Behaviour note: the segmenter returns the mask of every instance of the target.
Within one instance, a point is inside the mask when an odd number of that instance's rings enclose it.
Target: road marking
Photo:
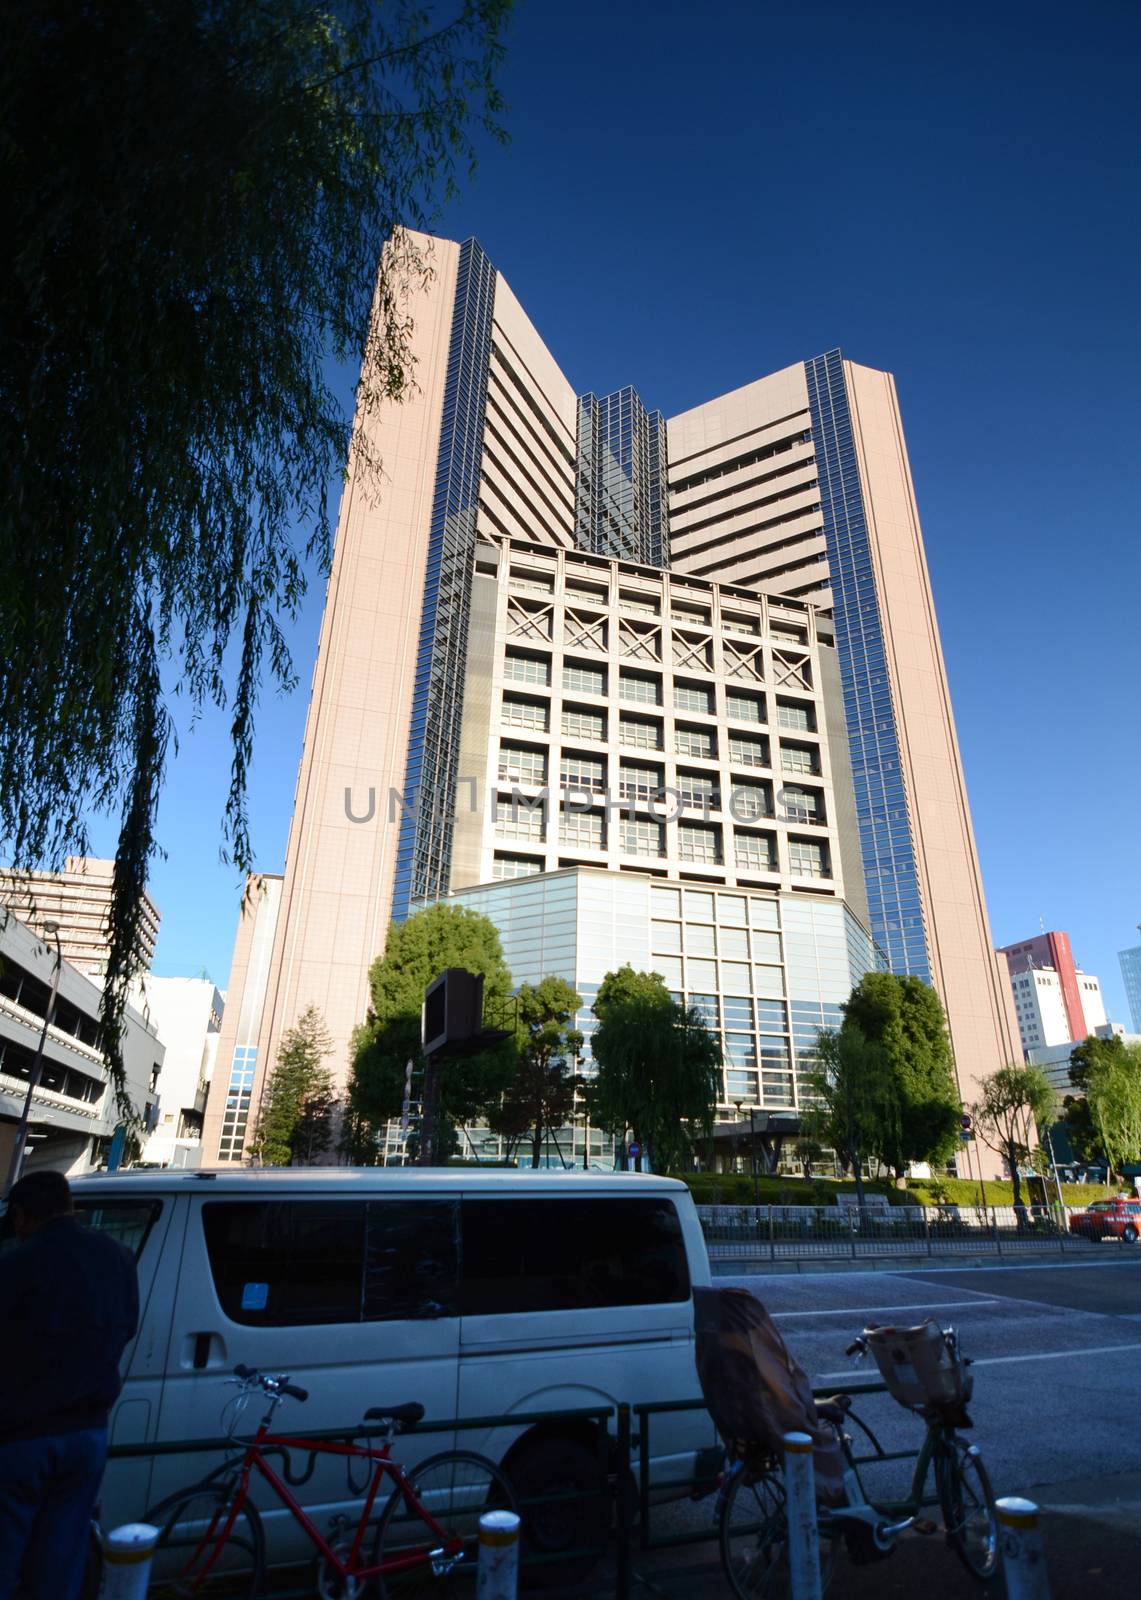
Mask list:
[[[1057,1350],[1053,1352],[1033,1353],[986,1358],[973,1358],[971,1364],[975,1367],[1043,1361],[1141,1351],[1141,1344],[1118,1344],[1118,1345]],[[839,1384],[853,1377],[853,1373],[849,1371],[843,1373],[823,1374],[815,1379],[816,1386]]]
[[[956,1309],[1000,1303],[1000,1296],[985,1296],[980,1293],[976,1299],[944,1302],[927,1301],[915,1303],[858,1307],[843,1307],[830,1310],[816,1309],[801,1311],[785,1311],[772,1313],[773,1319],[833,1316],[858,1316],[885,1312]]]

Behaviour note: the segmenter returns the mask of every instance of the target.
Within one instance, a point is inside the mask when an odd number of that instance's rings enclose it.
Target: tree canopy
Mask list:
[[[390,927],[385,951],[370,968],[370,1010],[365,1023],[354,1032],[348,1097],[350,1153],[364,1160],[383,1124],[401,1114],[407,1062],[421,1063],[421,1010],[425,989],[445,968],[458,967],[484,975],[484,1017],[497,1018],[504,1012],[512,986],[497,930],[488,919],[466,907],[435,904]],[[453,1124],[466,1124],[494,1107],[510,1083],[515,1062],[514,1041],[442,1066],[439,1077],[441,1117]]]
[[[1049,1120],[1053,1109],[1054,1095],[1048,1080],[1038,1067],[1013,1064],[999,1069],[982,1081],[982,1098],[970,1108],[978,1136],[994,1151],[1004,1157],[1011,1172],[1015,1206],[1021,1206],[1019,1164],[1030,1156],[1035,1129]]]
[[[859,1205],[864,1205],[862,1162],[872,1157],[887,1161],[886,1152],[899,1149],[901,1109],[897,1078],[883,1046],[870,1042],[853,1023],[838,1030],[822,1030],[818,1037],[819,1066],[808,1075],[808,1090],[815,1103],[806,1105],[801,1118],[805,1132],[833,1147],[844,1168],[853,1170]]]
[[[335,1101],[332,1073],[321,1063],[332,1053],[333,1043],[318,1008],[310,1006],[282,1037],[277,1059],[268,1080],[251,1150],[255,1159],[267,1165],[309,1164],[328,1149],[332,1138],[331,1118]]]
[[[949,1159],[958,1147],[958,1122],[961,1111],[944,1011],[937,992],[917,977],[870,971],[861,980],[842,1009],[847,1023],[859,1029],[865,1038],[882,1049],[895,1081],[899,1110],[897,1139],[877,1154],[901,1177],[910,1162],[940,1163]]]
[[[716,1105],[720,1099],[722,1055],[718,1036],[707,1027],[699,1011],[672,1001],[660,974],[634,971],[628,964],[604,977],[592,1009],[598,1024],[590,1040],[597,1075],[585,1085],[591,1119],[598,1126],[624,1140],[631,1128],[649,1151],[656,1170],[666,1170],[689,1161],[695,1136],[711,1134]]]
[[[1125,1163],[1141,1161],[1141,1047],[1118,1038],[1102,1039],[1092,1036],[1075,1047],[1071,1055],[1070,1077],[1081,1096],[1067,1101],[1066,1120],[1075,1143],[1083,1156],[1098,1150],[1104,1155],[1109,1171],[1121,1172]]]
[[[424,282],[432,266],[404,229],[423,226],[473,161],[477,129],[498,133],[502,102],[495,85],[509,0],[339,0],[334,6],[248,0],[46,0],[9,13],[0,68],[5,121],[6,269],[0,276],[0,447],[6,478],[0,537],[0,836],[13,866],[59,866],[66,854],[88,854],[91,814],[113,815],[119,824],[103,1034],[122,1114],[130,1116],[118,1046],[120,1019],[140,952],[140,915],[177,702],[190,720],[207,703],[228,708],[233,754],[229,796],[218,798],[224,847],[243,873],[253,864],[245,795],[261,676],[286,689],[295,679],[282,628],[329,552],[328,493],[348,463],[366,493],[381,482],[369,425],[383,399],[401,397],[412,382],[406,287]],[[330,384],[331,361],[361,363],[355,425]]]
[[[491,1108],[488,1119],[491,1129],[505,1137],[510,1145],[528,1136],[532,1146],[532,1167],[540,1166],[544,1137],[562,1127],[573,1110],[578,1082],[574,1067],[583,1045],[583,1033],[574,1027],[575,1015],[584,1002],[571,986],[558,976],[547,976],[537,985],[522,985],[517,994],[516,1065],[499,1106]]]

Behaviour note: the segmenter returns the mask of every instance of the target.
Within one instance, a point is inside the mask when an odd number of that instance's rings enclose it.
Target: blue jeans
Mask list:
[[[22,1574],[25,1600],[80,1600],[90,1541],[91,1520],[106,1463],[107,1429],[102,1427],[0,1444],[0,1600],[12,1600]]]

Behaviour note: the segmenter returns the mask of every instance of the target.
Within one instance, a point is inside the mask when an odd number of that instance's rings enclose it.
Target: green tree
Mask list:
[[[1111,1041],[1092,1040],[1088,1043],[1116,1045],[1118,1049],[1106,1049],[1093,1053],[1081,1072],[1090,1121],[1106,1159],[1110,1174],[1121,1174],[1125,1163],[1141,1160],[1141,1048],[1115,1038]]]
[[[339,0],[336,5],[254,0],[48,0],[10,13],[0,60],[8,265],[0,275],[0,447],[6,477],[0,526],[0,836],[13,866],[58,865],[66,854],[87,854],[92,813],[117,817],[118,837],[102,1036],[121,1113],[130,1115],[118,1039],[131,976],[140,961],[141,908],[177,703],[192,721],[205,704],[226,707],[233,736],[230,794],[218,797],[226,849],[242,872],[253,863],[245,794],[260,678],[286,688],[296,681],[281,623],[298,612],[310,568],[325,569],[331,540],[327,496],[348,465],[359,493],[376,492],[380,480],[373,422],[381,403],[413,387],[407,288],[426,282],[432,263],[404,229],[424,226],[473,161],[477,128],[498,135],[502,102],[495,85],[509,0]],[[361,364],[355,419],[349,418],[333,383],[337,363]]]
[[[484,975],[484,1016],[494,1020],[504,1013],[512,983],[496,928],[488,919],[466,908],[437,903],[390,927],[385,953],[374,962],[369,974],[371,1003],[367,1020],[354,1032],[348,1097],[349,1115],[347,1149],[357,1160],[366,1159],[386,1121],[401,1115],[408,1060],[419,1070],[421,1062],[421,1010],[425,989],[445,968],[456,967]],[[511,1080],[515,1059],[513,1040],[440,1067],[440,1117],[462,1126],[496,1106]]]
[[[883,1046],[870,1042],[858,1028],[849,1022],[839,1030],[822,1030],[818,1036],[819,1066],[808,1075],[808,1089],[815,1104],[808,1104],[801,1115],[804,1131],[834,1148],[844,1169],[853,1171],[859,1206],[866,1204],[861,1163],[872,1156],[886,1160],[886,1152],[899,1148],[901,1109],[897,1078]]]
[[[532,1147],[532,1167],[539,1167],[545,1134],[563,1126],[573,1110],[578,1081],[573,1065],[583,1046],[583,1034],[573,1026],[575,1015],[582,1005],[581,997],[563,979],[549,975],[536,986],[523,985],[517,993],[516,1068],[500,1105],[489,1112],[489,1126],[513,1143],[529,1135]]]
[[[628,964],[604,977],[592,1009],[598,1021],[590,1045],[598,1073],[586,1087],[592,1123],[624,1140],[631,1129],[649,1152],[657,1171],[682,1166],[691,1158],[695,1137],[711,1135],[715,1110],[721,1095],[722,1054],[717,1036],[707,1028],[699,1011],[672,1001],[660,974],[636,972]]]
[[[936,991],[917,977],[870,971],[860,980],[843,1009],[846,1022],[856,1026],[868,1041],[881,1046],[895,1078],[899,1105],[898,1142],[878,1153],[899,1178],[911,1162],[943,1163],[958,1150],[958,1124],[961,1110],[944,1010]]]
[[[251,1150],[255,1159],[267,1166],[307,1165],[330,1146],[332,1135],[331,1121],[335,1102],[332,1073],[321,1064],[333,1051],[333,1043],[318,1009],[310,1005],[281,1039],[277,1060],[269,1078]]]
[[[1038,1126],[1047,1123],[1053,1111],[1054,1095],[1049,1082],[1038,1067],[1008,1064],[982,1081],[982,1098],[970,1107],[977,1134],[989,1147],[1004,1158],[1011,1172],[1015,1207],[1022,1206],[1019,1166],[1030,1154],[1033,1144],[1032,1134]]]

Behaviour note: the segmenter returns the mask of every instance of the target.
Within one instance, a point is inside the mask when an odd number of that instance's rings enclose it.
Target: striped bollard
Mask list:
[[[1039,1509],[1034,1502],[1019,1497],[1003,1497],[996,1502],[1000,1542],[1008,1600],[1051,1600],[1047,1566],[1041,1533]]]
[[[788,1547],[792,1600],[822,1600],[812,1440],[806,1433],[791,1432],[784,1435],[784,1469],[788,1526]]]
[[[516,1600],[518,1584],[519,1547],[521,1520],[516,1513],[502,1509],[481,1514],[479,1525],[479,1551],[477,1593],[478,1600]]]
[[[120,1526],[105,1536],[103,1551],[104,1566],[100,1600],[145,1600],[150,1578],[152,1562],[160,1530],[146,1523],[133,1523]]]

